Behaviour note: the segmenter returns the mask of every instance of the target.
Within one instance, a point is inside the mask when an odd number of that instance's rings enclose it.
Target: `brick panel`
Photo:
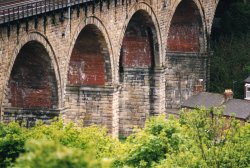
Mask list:
[[[151,67],[151,55],[150,42],[148,38],[146,37],[125,37],[123,43],[122,55],[123,59],[123,66],[128,68],[143,67]]]
[[[68,76],[69,83],[72,85],[104,85],[105,83],[105,77],[104,66],[105,61],[103,56],[99,54],[93,54],[95,53],[87,54],[82,54],[76,50],[74,50],[72,54],[72,56],[69,69]]]
[[[68,76],[68,81],[70,85],[78,86],[82,85],[97,86],[101,86],[105,85],[106,80],[105,71],[105,59],[103,50],[107,49],[101,45],[102,41],[104,40],[99,31],[94,29],[93,27],[88,27],[82,31],[79,36],[77,40],[74,48],[72,52],[70,61],[69,65]]]
[[[25,84],[22,84],[22,81],[18,81],[20,82],[17,82],[9,84],[11,89],[11,97],[9,98],[9,102],[10,102],[12,107],[32,108],[37,107],[48,108],[52,108],[52,93],[50,85],[48,85],[42,88],[38,89],[28,88],[31,87]]]
[[[167,43],[167,47],[169,51],[184,52],[199,52],[200,50],[200,31],[201,27],[200,20],[201,20],[200,15],[197,8],[193,3],[195,2],[187,2],[183,1],[177,8],[175,13],[172,19],[171,24],[169,31],[168,39]]]
[[[179,24],[176,24],[172,25],[169,32],[168,43],[168,49],[169,51],[188,52],[199,52],[200,48],[199,37],[199,26],[197,25],[191,25]]]
[[[8,101],[11,105],[11,107],[32,108],[52,108],[56,99],[55,95],[53,95],[53,86],[52,88],[54,78],[50,70],[49,63],[47,59],[41,57],[46,57],[46,53],[45,49],[42,49],[41,46],[34,43],[30,43],[23,47],[23,48],[18,55],[13,67],[8,85],[9,90],[8,95]]]

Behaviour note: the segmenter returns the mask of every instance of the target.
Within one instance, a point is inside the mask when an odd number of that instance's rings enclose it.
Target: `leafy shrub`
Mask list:
[[[37,139],[37,140],[41,139],[52,140],[57,142],[65,146],[70,147],[76,148],[84,150],[91,150],[96,157],[98,158],[107,157],[111,157],[117,154],[115,150],[116,146],[119,146],[119,141],[111,136],[112,135],[107,134],[107,129],[105,128],[100,127],[96,126],[84,127],[78,127],[72,123],[65,125],[64,124],[62,120],[60,120],[60,121],[52,123],[53,124],[49,126],[47,125],[38,125],[31,130],[29,139]]]
[[[19,158],[17,160],[15,167],[26,167],[37,168],[35,167],[44,168],[54,168],[58,167],[63,168],[75,168],[90,167],[88,168],[110,167],[110,161],[108,160],[96,160],[95,157],[92,157],[91,154],[79,149],[75,148],[67,147],[61,144],[54,141],[49,141],[45,140],[37,141],[33,140],[27,142],[26,147],[27,152]]]
[[[165,158],[166,151],[167,152],[178,150],[178,146],[180,141],[179,130],[179,125],[176,119],[166,121],[164,116],[160,116],[158,117],[153,117],[147,121],[146,120],[145,128],[129,136],[124,144],[126,148],[125,148],[124,152],[119,161],[120,165],[126,165],[134,167],[151,167],[158,163]]]
[[[7,126],[3,125],[5,124],[0,123],[0,167],[6,167],[12,164],[19,155],[20,153],[24,152],[24,146],[26,138],[26,129],[21,127],[16,123],[11,123]]]

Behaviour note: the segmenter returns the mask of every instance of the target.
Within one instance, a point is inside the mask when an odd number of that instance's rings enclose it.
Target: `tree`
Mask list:
[[[220,38],[219,42],[216,42],[216,45],[214,45],[214,53],[211,57],[211,63],[210,61],[211,69],[211,75],[210,73],[211,79],[210,86],[209,90],[212,92],[216,92],[223,93],[225,89],[229,88],[233,89],[234,95],[237,98],[243,98],[244,94],[244,81],[250,74],[250,47],[249,49],[250,41],[250,33],[243,37],[236,37],[232,36],[228,37]]]
[[[233,89],[235,97],[238,98],[244,98],[244,81],[250,74],[250,50],[249,46],[250,42],[250,3],[246,1],[239,0],[230,3],[222,1],[219,5],[217,13],[221,20],[221,25],[219,31],[212,31],[213,42],[212,40],[211,44],[212,48],[210,48],[214,51],[211,57],[211,71],[210,78],[211,78],[209,91],[222,93],[227,88]],[[225,3],[228,9],[225,9],[223,2]]]

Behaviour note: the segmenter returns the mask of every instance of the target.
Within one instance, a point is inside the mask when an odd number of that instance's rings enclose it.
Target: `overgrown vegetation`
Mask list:
[[[146,168],[155,167],[159,168],[178,167],[187,167],[191,168],[202,167],[218,167],[222,168],[235,167],[250,167],[250,125],[241,126],[239,122],[233,118],[223,118],[221,109],[209,110],[201,109],[183,113],[179,119],[172,117],[166,121],[164,116],[153,117],[146,122],[145,128],[141,130],[137,130],[123,142],[111,137],[104,128],[93,126],[85,128],[81,128],[77,127],[73,124],[64,125],[62,121],[58,121],[49,126],[40,124],[29,130],[20,126],[16,123],[12,123],[6,126],[1,123],[0,128],[0,167],[12,167],[21,168],[25,167],[36,168],[52,168],[59,167],[76,168],[80,167],[101,168],[114,168],[137,167]]]
[[[229,88],[233,89],[236,98],[243,98],[244,94],[244,81],[250,74],[250,9],[250,2],[245,0],[237,0],[229,3],[226,0],[223,4],[223,0],[222,0],[217,12],[218,14],[217,18],[220,18],[220,28],[214,29],[212,32],[212,49],[214,52],[211,58],[211,75],[210,91],[222,93],[225,89]]]

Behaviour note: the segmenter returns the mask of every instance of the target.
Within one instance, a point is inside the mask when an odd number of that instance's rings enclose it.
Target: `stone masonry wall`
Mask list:
[[[152,109],[153,103],[154,103],[152,99],[152,91],[154,83],[153,77],[153,73],[148,69],[144,68],[139,69],[139,68],[135,69],[124,69],[124,74],[122,74],[123,79],[122,80],[122,87],[119,100],[120,121],[119,124],[119,134],[127,136],[128,135],[132,132],[133,128],[136,127],[142,128],[144,126],[145,122],[150,116]]]
[[[62,115],[66,123],[72,121],[82,126],[89,126],[94,124],[98,125],[102,125],[108,128],[109,132],[113,134],[113,131],[118,130],[118,124],[115,122],[119,120],[114,112],[117,108],[114,104],[113,99],[116,99],[116,94],[117,90],[115,88],[101,87],[73,87],[67,87],[66,100],[66,106],[70,109],[65,109]]]
[[[45,109],[43,110],[35,108],[21,108],[23,109],[17,108],[13,108],[5,108],[5,111],[3,116],[2,117],[2,122],[6,124],[7,124],[13,121],[16,122],[18,122],[20,125],[25,126],[29,128],[35,126],[35,125],[38,121],[42,121],[46,124],[50,124],[53,120],[51,119],[55,119],[59,116],[60,112],[59,110],[47,110]]]
[[[193,53],[179,54],[181,53],[167,53],[166,58],[168,63],[168,67],[169,67],[166,74],[166,108],[179,108],[181,103],[188,98],[193,95],[194,91],[194,87],[196,84],[198,79],[203,79],[204,81],[208,78],[206,73],[207,69],[207,56]]]

